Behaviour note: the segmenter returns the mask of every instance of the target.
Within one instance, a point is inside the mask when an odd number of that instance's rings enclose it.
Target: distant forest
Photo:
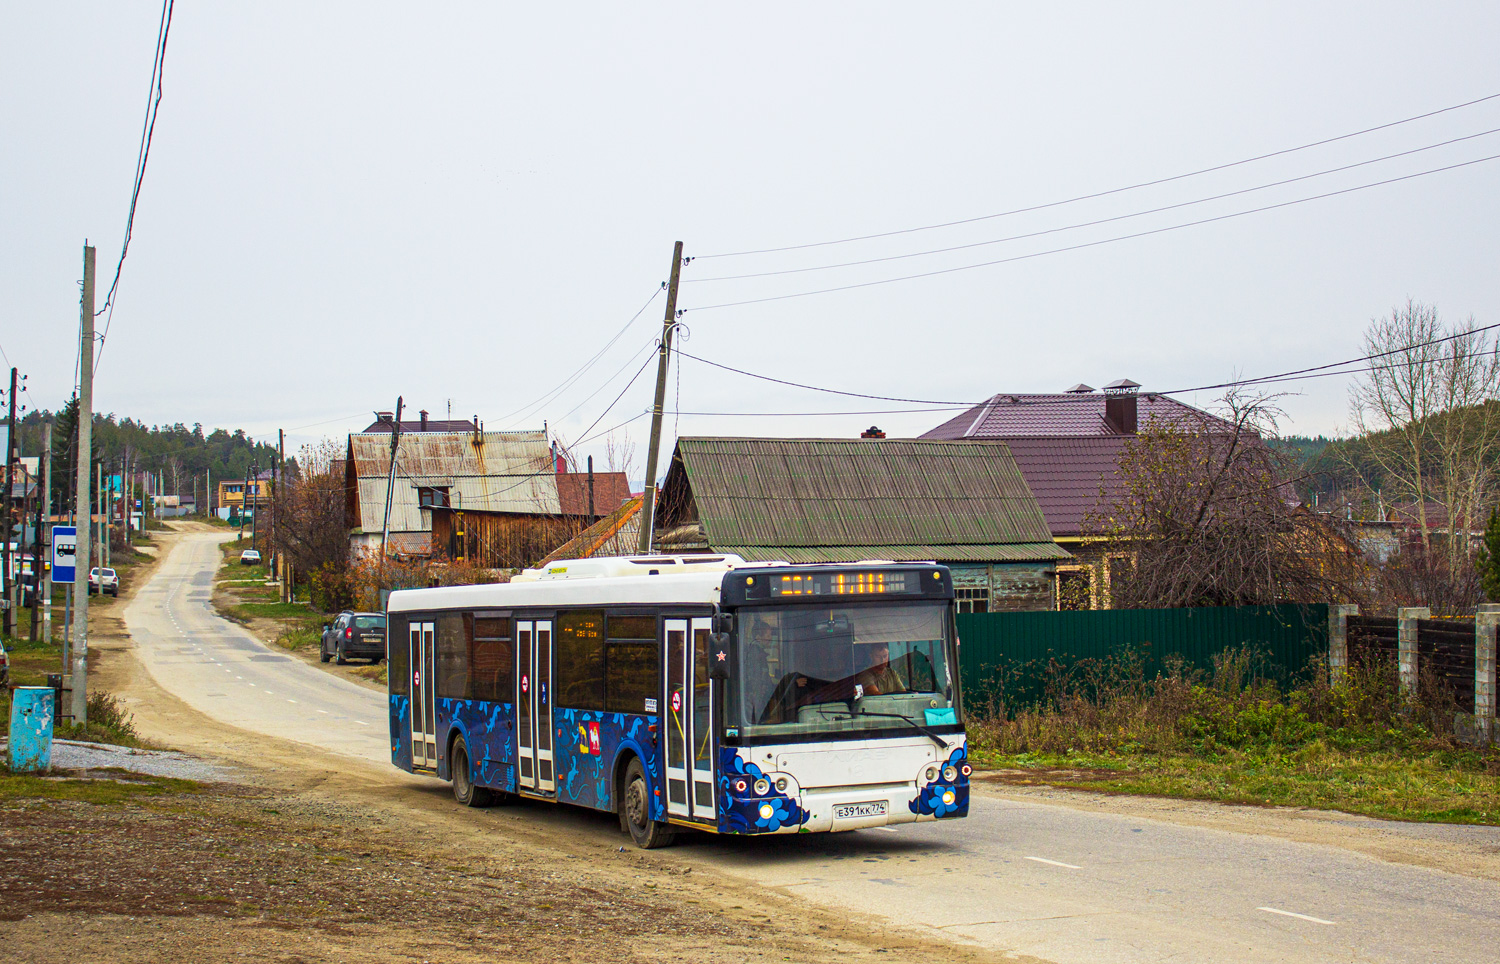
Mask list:
[[[93,420],[92,445],[94,461],[106,464],[109,474],[119,474],[127,461],[135,472],[159,473],[164,494],[203,497],[206,477],[216,481],[244,478],[253,465],[262,470],[275,467],[277,453],[274,445],[259,443],[240,430],[214,429],[205,435],[202,423],[152,426],[131,419],[96,413]],[[77,407],[74,402],[56,414],[44,410],[31,412],[21,419],[17,435],[23,456],[38,456],[43,450],[43,422],[53,419],[53,504],[62,505],[74,472],[73,451],[76,441]],[[288,471],[295,470],[294,460],[288,458]]]

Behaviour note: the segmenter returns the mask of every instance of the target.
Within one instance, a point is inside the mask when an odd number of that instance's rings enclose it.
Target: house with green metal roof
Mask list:
[[[749,561],[844,562],[865,560],[934,561],[951,567],[963,611],[1055,609],[1054,569],[1071,556],[1054,541],[1043,515],[1005,443],[868,438],[845,439],[685,438],[679,439],[656,505],[652,542],[657,551],[735,553]]]

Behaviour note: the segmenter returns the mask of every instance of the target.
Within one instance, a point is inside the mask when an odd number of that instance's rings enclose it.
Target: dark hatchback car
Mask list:
[[[351,658],[369,659],[372,663],[379,663],[386,655],[386,619],[385,614],[345,612],[338,615],[332,623],[325,625],[320,650],[320,660],[325,663],[332,659],[342,666]]]

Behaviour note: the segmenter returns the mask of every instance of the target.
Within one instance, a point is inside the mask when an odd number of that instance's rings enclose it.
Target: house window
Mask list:
[[[1093,569],[1080,567],[1070,568],[1059,567],[1057,571],[1057,609],[1063,611],[1089,610],[1094,608],[1093,591]]]
[[[449,495],[449,486],[418,486],[418,497],[419,507],[424,508],[441,507],[445,508],[450,506]]]
[[[961,587],[955,587],[957,613],[984,613],[989,611],[989,587]]]

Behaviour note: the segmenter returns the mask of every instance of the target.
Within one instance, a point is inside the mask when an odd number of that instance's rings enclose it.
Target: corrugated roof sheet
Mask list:
[[[789,548],[802,547],[826,559],[836,546],[839,553],[886,559],[889,547],[921,548],[917,555],[932,559],[930,550],[942,547],[943,558],[954,559],[954,547],[973,546],[978,553],[1035,542],[1055,549],[1044,518],[1004,443],[872,439],[800,440],[725,438],[682,438],[677,450],[710,545],[717,551],[732,551],[728,547],[761,547],[774,554],[759,558],[784,558]]]
[[[1007,438],[1016,436],[1117,436],[1105,420],[1105,401],[1108,396],[1103,393],[1031,394],[1021,395],[1002,393],[923,434],[922,439],[948,440],[968,438]],[[1212,418],[1199,410],[1168,397],[1150,393],[1136,395],[1139,427],[1144,428],[1152,418],[1171,421],[1185,417]]]
[[[557,515],[560,509],[551,451],[544,432],[491,432],[478,435],[481,443],[476,446],[474,433],[422,433],[399,438],[396,481],[392,500],[391,531],[431,531],[430,517],[418,504],[418,486],[448,487],[451,506],[473,510]],[[378,531],[383,521],[389,467],[390,433],[361,433],[348,436],[357,479],[360,527],[367,531]]]
[[[1122,487],[1118,477],[1118,459],[1129,439],[1122,436],[1076,437],[1008,438],[1006,442],[1021,472],[1039,505],[1055,538],[1081,536],[1084,520],[1098,507],[1121,494]]]
[[[928,546],[858,546],[812,547],[714,546],[715,552],[739,555],[748,562],[783,561],[794,563],[854,562],[879,559],[900,562],[916,561],[993,563],[998,562],[1042,561],[1070,558],[1070,554],[1055,543],[1034,543]]]

